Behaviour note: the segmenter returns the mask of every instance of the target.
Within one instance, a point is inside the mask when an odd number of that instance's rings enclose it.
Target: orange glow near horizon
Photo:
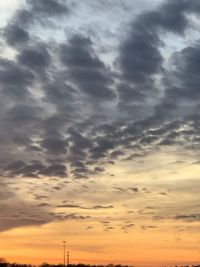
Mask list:
[[[195,236],[185,236],[184,241],[180,241],[175,240],[175,233],[162,233],[153,231],[151,232],[138,232],[134,230],[127,234],[121,234],[116,231],[108,233],[97,232],[88,234],[81,233],[71,234],[69,229],[74,224],[54,223],[38,228],[34,228],[18,229],[1,234],[1,255],[5,257],[8,261],[22,263],[40,264],[44,262],[59,264],[63,262],[63,248],[62,239],[67,240],[66,247],[66,251],[70,250],[70,263],[106,264],[110,263],[117,264],[125,264],[137,266],[148,265],[169,265],[170,263],[179,264],[198,263],[198,252],[195,248]],[[59,234],[58,229],[63,229]],[[81,228],[81,224],[75,226]],[[51,234],[51,237],[47,237]]]

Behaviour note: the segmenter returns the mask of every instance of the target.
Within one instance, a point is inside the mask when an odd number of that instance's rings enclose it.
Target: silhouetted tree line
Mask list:
[[[92,265],[79,263],[77,264],[70,264],[66,267],[134,267],[132,266],[117,264],[113,264],[111,263],[107,265]],[[30,264],[26,264],[10,263],[6,260],[4,258],[0,258],[0,267],[35,267],[35,265]],[[38,266],[40,267],[63,267],[63,264],[53,264],[43,263]],[[176,267],[200,267],[200,265],[186,265],[184,266],[173,266]]]
[[[132,266],[117,264],[111,264],[113,263],[106,265],[92,265],[79,263],[77,264],[69,264],[68,267],[134,267]],[[35,267],[35,265],[27,264],[10,263],[6,260],[4,258],[0,258],[0,267]],[[63,267],[63,264],[53,264],[43,263],[38,266],[40,267]]]
[[[70,264],[65,266],[68,267],[134,267],[132,266],[124,265],[116,264],[100,265],[92,265],[79,263],[77,264]],[[42,267],[63,267],[63,264],[58,264],[54,265],[54,264],[43,263],[39,266]]]

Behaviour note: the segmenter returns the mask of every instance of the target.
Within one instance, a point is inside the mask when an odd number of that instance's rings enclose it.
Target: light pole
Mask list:
[[[69,267],[69,250],[67,253],[67,267]]]
[[[65,267],[65,263],[66,259],[65,260],[66,254],[65,250],[66,248],[66,241],[63,241],[63,254],[64,252],[63,257],[63,263],[64,267]]]

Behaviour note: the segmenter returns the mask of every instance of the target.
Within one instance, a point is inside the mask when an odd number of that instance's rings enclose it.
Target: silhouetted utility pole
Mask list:
[[[65,261],[66,251],[65,253],[66,246],[65,248],[66,244],[66,241],[63,241],[63,254],[64,252],[63,257],[63,263],[64,267],[65,267]]]
[[[67,255],[67,266],[69,266],[70,255],[68,250]]]

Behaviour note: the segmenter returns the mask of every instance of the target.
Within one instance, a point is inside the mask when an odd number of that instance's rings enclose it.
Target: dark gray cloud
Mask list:
[[[10,230],[11,229],[26,226],[24,227],[30,226],[34,226],[46,224],[50,221],[49,220],[43,219],[37,218],[39,219],[29,218],[24,218],[17,219],[17,220],[13,218],[14,219],[7,218],[9,219],[3,218],[1,220],[0,226],[0,230],[1,232]]]
[[[115,145],[113,141],[114,140],[109,140],[105,138],[98,138],[94,141],[96,141],[96,143],[94,147],[92,148],[91,153],[91,157],[94,159],[98,159],[106,156],[108,151],[115,148],[114,144]]]
[[[5,95],[8,95],[14,98],[20,98],[24,97],[29,96],[29,92],[27,91],[27,87],[32,85],[34,81],[35,78],[33,73],[29,70],[21,66],[15,62],[10,60],[2,59],[1,57],[0,62],[0,82],[2,90]]]
[[[160,94],[155,83],[157,75],[161,74],[163,71],[163,67],[164,59],[160,53],[160,49],[165,44],[162,42],[163,32],[183,35],[190,25],[187,15],[191,13],[199,13],[199,4],[195,1],[181,1],[175,2],[170,0],[163,3],[157,10],[145,12],[137,17],[127,31],[125,39],[121,44],[119,54],[119,65],[121,69],[124,82],[118,86],[118,90],[120,99],[119,106],[122,110],[127,110],[128,112],[137,112],[137,110],[142,108],[138,103],[153,97],[155,100],[155,94]],[[175,83],[168,91],[167,94],[169,95],[168,99],[159,104],[157,108],[163,109],[163,113],[167,113],[168,110],[172,109],[176,112],[176,105],[170,99],[173,95],[177,94],[177,100],[179,95],[182,93]],[[147,112],[149,112],[148,105],[146,105]],[[186,78],[188,75],[183,74]],[[170,73],[169,79],[171,79],[171,75]]]
[[[126,41],[122,42],[120,54],[120,64],[125,80],[135,83],[138,87],[141,83],[144,86],[151,82],[152,76],[153,74],[157,73],[161,70],[162,58],[158,48],[160,41],[155,31],[151,29],[151,25],[144,21],[143,21],[146,14],[139,17],[137,21],[132,27],[130,33],[128,33]]]
[[[43,139],[40,145],[42,145],[40,146],[48,152],[48,153],[53,154],[66,154],[67,152],[67,146],[68,142],[66,140],[53,138],[45,138],[47,139]]]
[[[173,218],[176,220],[178,220],[188,222],[199,222],[200,220],[200,214],[189,214],[187,215],[178,215]]]
[[[53,164],[49,166],[41,171],[40,170],[40,174],[47,176],[52,176],[63,177],[67,177],[67,169],[65,165],[59,164]]]
[[[61,60],[68,69],[69,74],[69,78],[73,81],[79,86],[80,90],[92,97],[99,99],[106,100],[111,100],[115,96],[113,92],[110,87],[112,80],[109,74],[109,69],[105,65],[98,57],[93,50],[92,43],[91,39],[84,37],[80,35],[75,35],[70,39],[69,44],[66,45],[64,44],[61,46],[60,53]]]
[[[166,86],[165,94],[161,102],[155,108],[156,117],[159,114],[160,117],[166,118],[174,116],[179,116],[180,117],[185,115],[191,119],[195,117],[198,109],[199,103],[199,91],[198,87],[199,81],[198,68],[199,64],[198,60],[199,48],[199,42],[197,42],[193,45],[185,48],[179,52],[175,53],[172,57],[171,62],[172,67],[173,65],[173,70],[167,73],[164,79],[164,82]]]
[[[29,33],[24,29],[19,26],[15,25],[8,25],[4,31],[4,33],[3,33],[7,43],[12,46],[19,45],[28,42],[29,38]]]
[[[199,77],[198,72],[200,64],[199,60],[200,50],[200,45],[199,40],[197,43],[192,46],[189,46],[185,48],[181,51],[174,54],[173,60],[173,64],[175,69],[171,74],[172,74],[174,79],[172,79],[172,88],[169,88],[166,93],[166,97],[173,97],[174,101],[179,102],[182,100],[194,100],[194,101],[199,98]]]
[[[26,124],[35,122],[36,121],[40,118],[42,110],[38,107],[34,106],[33,107],[25,105],[16,105],[7,111],[5,119],[10,121],[13,123],[26,123]]]
[[[41,162],[37,161],[35,162],[30,163],[32,164],[26,165],[23,167],[23,175],[26,176],[26,175],[28,176],[30,174],[38,174],[38,172],[41,172],[44,168],[45,170],[45,167]]]
[[[46,165],[39,161],[33,161],[27,164],[27,163],[21,160],[17,160],[7,164],[4,168],[4,173],[5,171],[6,176],[10,177],[11,176],[16,176],[31,177],[36,178],[41,176],[42,175],[52,177],[50,176],[61,177],[67,177],[67,168],[65,165],[61,164],[54,164]]]
[[[49,66],[50,62],[50,56],[44,45],[39,43],[39,44],[34,45],[34,47],[26,48],[18,55],[18,61],[23,65],[31,69],[40,71],[45,68]]]
[[[149,23],[155,27],[161,27],[167,30],[171,31],[175,33],[182,34],[188,25],[188,22],[186,17],[184,13],[188,11],[190,5],[189,1],[181,1],[175,2],[171,0],[167,0],[163,5],[162,4],[159,10],[155,12],[150,12],[147,16],[147,21],[145,22]]]
[[[11,20],[12,24],[11,24],[14,28],[14,25],[16,25],[23,29],[27,29],[28,31],[28,27],[32,24],[34,19],[34,15],[31,11],[31,9],[25,8],[26,7],[18,9]]]
[[[53,24],[48,20],[51,18],[63,17],[68,16],[70,12],[70,8],[65,0],[51,0],[47,1],[39,0],[27,0],[25,5],[18,9],[11,20],[3,30],[2,32],[6,42],[11,46],[18,47],[29,42],[33,38],[35,38],[34,34],[32,34],[30,26],[40,24],[47,26]]]
[[[39,15],[52,16],[60,16],[68,14],[69,10],[66,1],[62,0],[50,0],[46,2],[47,1],[39,0],[27,0],[27,2],[31,7],[31,9],[30,9],[32,13],[35,13]]]

